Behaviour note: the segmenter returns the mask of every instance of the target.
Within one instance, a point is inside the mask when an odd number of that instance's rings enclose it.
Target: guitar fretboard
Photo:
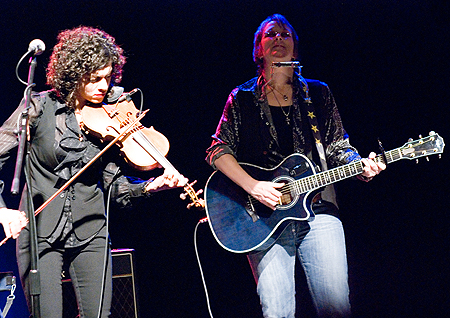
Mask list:
[[[290,184],[300,194],[315,190],[334,183],[360,174],[363,172],[364,165],[361,160],[358,160],[342,166],[338,167],[303,178],[295,181]],[[393,150],[384,153],[384,155],[379,155],[373,159],[378,162],[383,162],[387,164],[394,162],[403,158],[401,147]]]

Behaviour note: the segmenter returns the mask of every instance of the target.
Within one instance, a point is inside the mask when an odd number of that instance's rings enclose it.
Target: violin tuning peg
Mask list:
[[[187,193],[181,193],[179,197],[181,198],[179,199],[185,200],[187,197]]]

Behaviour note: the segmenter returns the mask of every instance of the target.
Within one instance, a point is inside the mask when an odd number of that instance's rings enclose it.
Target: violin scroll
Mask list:
[[[180,194],[180,199],[184,200],[189,196],[192,202],[187,205],[187,209],[191,209],[193,207],[197,209],[202,210],[205,208],[205,202],[203,198],[199,198],[199,195],[203,193],[203,189],[201,189],[197,191],[194,190],[193,185],[196,184],[197,180],[196,180],[191,183],[186,184],[184,187],[184,192]]]

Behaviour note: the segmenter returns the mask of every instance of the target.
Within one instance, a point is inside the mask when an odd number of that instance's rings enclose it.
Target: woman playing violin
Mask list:
[[[81,317],[97,317],[101,307],[101,317],[109,316],[112,292],[111,262],[105,213],[105,201],[109,192],[114,203],[123,206],[129,206],[133,197],[147,196],[154,192],[186,185],[187,179],[175,171],[165,171],[163,175],[148,181],[132,181],[122,174],[120,167],[123,159],[119,158],[115,148],[110,149],[97,160],[57,197],[48,204],[36,218],[39,258],[40,280],[40,311],[42,317],[62,317],[62,303],[61,274],[63,265],[68,265],[78,304]],[[116,43],[113,37],[101,30],[88,27],[80,27],[60,32],[58,42],[53,50],[47,70],[47,83],[53,89],[33,95],[30,110],[30,145],[28,163],[31,179],[27,187],[31,190],[34,206],[38,207],[57,191],[68,180],[88,163],[104,146],[99,140],[81,129],[83,107],[104,102],[115,102],[124,90],[113,86],[120,82],[125,61],[123,51]],[[15,133],[17,121],[24,107],[24,101],[0,129],[0,168],[9,156],[10,151],[18,145]],[[19,235],[17,250],[20,276],[29,305],[30,301],[28,273],[30,268],[29,241],[29,231],[27,227]],[[24,211],[32,209],[27,204],[28,190],[23,190],[20,210]],[[105,250],[109,255],[106,270],[103,265]],[[103,270],[107,271],[104,291],[102,291]]]

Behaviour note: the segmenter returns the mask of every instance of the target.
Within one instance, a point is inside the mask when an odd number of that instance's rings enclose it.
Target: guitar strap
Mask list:
[[[303,85],[304,101],[311,129],[317,150],[319,155],[322,171],[328,170],[324,149],[318,123],[313,104],[309,95],[309,88],[307,83],[305,79],[299,74],[298,75],[300,80]]]

